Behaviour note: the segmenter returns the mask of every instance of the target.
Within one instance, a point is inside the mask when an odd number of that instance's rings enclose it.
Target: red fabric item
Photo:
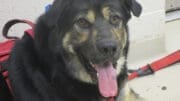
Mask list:
[[[14,41],[16,40],[7,40],[7,41],[0,43],[0,62],[6,61],[8,58],[12,48],[14,45]]]
[[[34,33],[33,29],[29,29],[24,32],[26,33],[34,39]]]
[[[25,23],[27,24],[32,28],[27,30],[26,29],[25,34],[27,34],[33,38],[34,38],[34,34],[33,30],[34,26],[34,23],[30,22],[32,21],[18,19],[14,19],[9,21],[4,25],[3,32],[3,36],[9,40],[4,41],[6,42],[1,42],[0,45],[0,62],[4,62],[8,60],[6,59],[8,59],[10,54],[15,42],[15,40],[19,40],[19,38],[10,36],[8,36],[8,32],[10,28],[14,25],[18,23]],[[12,90],[10,83],[10,80],[8,78],[8,71],[0,65],[0,70],[5,80],[7,85],[13,95]]]
[[[172,64],[180,62],[180,50],[175,51],[177,52],[171,53],[171,54],[160,59],[151,63],[151,64],[144,66],[139,69],[139,71],[143,71],[141,72],[145,71],[144,72],[149,69],[153,71],[154,72],[155,72],[168,66],[172,65]],[[136,72],[131,73],[128,78],[128,80],[131,80],[139,76],[139,75],[138,71],[134,71]]]
[[[180,62],[180,50],[177,51],[163,58],[161,58],[161,59],[154,62],[150,64],[153,70],[153,71],[157,71],[170,65],[177,62]]]
[[[4,62],[7,61],[7,60],[9,57],[11,51],[14,45],[15,41],[16,40],[10,39],[12,40],[8,40],[2,43],[0,43],[0,62]],[[10,83],[10,80],[8,78],[8,70],[7,72],[6,70],[2,72],[3,77],[4,77],[9,89],[10,89],[11,92],[13,95],[12,90]],[[33,29],[29,29],[25,31],[26,33],[24,34],[27,34],[33,38],[34,38],[34,34]],[[0,70],[3,70],[3,68],[0,64]]]

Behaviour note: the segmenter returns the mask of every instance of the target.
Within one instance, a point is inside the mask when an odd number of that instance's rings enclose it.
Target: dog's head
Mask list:
[[[50,10],[40,18],[39,23],[37,27],[35,39],[37,45],[45,50],[47,46],[49,51],[58,56],[59,55],[64,59],[68,73],[74,78],[83,82],[96,84],[97,83],[99,84],[100,92],[106,97],[117,94],[117,76],[121,74],[121,70],[126,67],[124,67],[125,62],[128,49],[128,40],[127,23],[131,16],[131,13],[138,17],[141,12],[141,6],[134,0],[55,0],[54,4]],[[106,90],[109,92],[111,93],[107,93]]]

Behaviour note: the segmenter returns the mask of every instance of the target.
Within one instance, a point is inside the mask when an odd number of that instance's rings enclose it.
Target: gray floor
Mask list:
[[[129,81],[131,87],[138,93],[143,96],[150,101],[180,101],[180,63],[177,63],[177,64],[170,66],[164,69],[159,71],[152,75],[139,78]],[[168,22],[165,27],[165,35],[166,49],[167,51],[158,55],[147,58],[144,59],[134,63],[129,63],[129,68],[137,68],[146,64],[154,61],[175,51],[176,50],[180,49],[180,20],[178,21]]]
[[[138,78],[131,81],[130,82],[130,86],[138,93],[148,99],[150,99],[147,101],[179,101],[180,99],[180,87],[179,89],[180,83],[180,78],[179,80],[180,74],[180,68],[177,67],[180,67],[180,63],[176,63],[178,64],[173,65],[161,70],[156,72],[155,74],[148,76]],[[143,61],[133,65],[133,64],[129,66],[133,66],[137,67],[142,66],[147,63],[150,63],[149,60],[155,60],[159,59],[158,57],[156,58],[146,59],[149,61]]]

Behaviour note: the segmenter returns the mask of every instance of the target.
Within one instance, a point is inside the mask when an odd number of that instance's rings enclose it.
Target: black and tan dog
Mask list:
[[[139,101],[138,96],[129,89],[126,83],[127,79],[127,74],[126,61],[129,42],[129,38],[127,24],[128,21],[131,17],[131,13],[138,17],[141,12],[141,5],[134,0],[55,0],[50,10],[39,18],[35,27],[35,39],[25,35],[21,41],[17,41],[8,63],[8,68],[15,101],[109,101],[111,97],[115,101]]]

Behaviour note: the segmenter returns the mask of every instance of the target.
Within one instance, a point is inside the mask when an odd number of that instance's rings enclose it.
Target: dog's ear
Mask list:
[[[130,10],[131,11],[133,11],[131,12],[135,15],[133,16],[139,17],[142,11],[142,8],[140,4],[135,0],[125,0],[127,5]]]

